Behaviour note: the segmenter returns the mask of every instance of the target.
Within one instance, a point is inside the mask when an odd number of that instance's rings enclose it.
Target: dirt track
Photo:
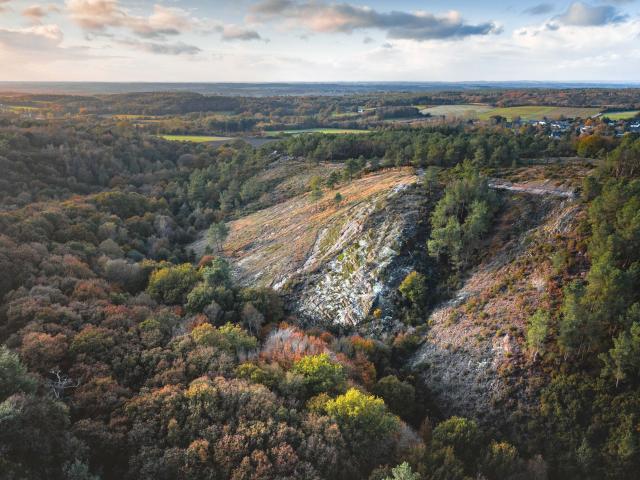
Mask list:
[[[569,188],[556,186],[547,181],[539,183],[513,183],[505,180],[493,178],[489,180],[489,187],[498,190],[505,190],[522,193],[526,193],[535,195],[552,196],[567,198],[573,198],[577,195],[574,190]]]

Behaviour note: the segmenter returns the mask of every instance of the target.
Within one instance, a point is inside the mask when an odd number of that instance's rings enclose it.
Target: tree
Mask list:
[[[360,170],[361,166],[360,162],[356,159],[350,158],[345,163],[345,173],[349,181],[351,181],[352,180],[354,175]]]
[[[459,458],[464,463],[466,472],[472,472],[475,464],[481,443],[480,435],[477,424],[472,420],[455,416],[438,424],[433,431],[433,439],[434,447],[452,447],[455,457]]]
[[[411,271],[405,278],[400,285],[399,288],[400,293],[415,306],[418,308],[422,308],[426,302],[427,293],[426,280],[424,275],[415,271]]]
[[[344,388],[345,378],[344,368],[338,363],[333,362],[326,353],[317,355],[308,355],[295,362],[292,371],[302,376],[308,395],[311,396],[321,393],[335,393],[340,391]]]
[[[338,206],[342,203],[343,199],[343,197],[340,192],[337,192],[334,197],[334,203]]]
[[[188,294],[200,279],[200,273],[190,264],[182,264],[182,265],[163,267],[153,272],[150,278],[147,291],[155,300],[169,304],[183,304],[187,299]]]
[[[426,194],[429,196],[433,195],[435,193],[439,183],[438,178],[438,169],[434,167],[428,167],[425,171],[422,180],[422,185]]]
[[[327,177],[326,185],[329,189],[333,189],[339,182],[340,178],[339,174],[334,170],[330,174],[328,178]]]
[[[375,385],[372,390],[374,394],[382,398],[391,411],[405,419],[411,419],[416,407],[415,398],[416,393],[414,387],[410,384],[400,380],[395,375],[389,375],[379,380]]]
[[[28,373],[27,369],[19,359],[18,355],[10,351],[6,346],[2,345],[0,348],[0,401],[3,401],[10,396],[18,392],[29,393],[34,393],[36,388],[36,382]]]
[[[322,188],[322,180],[319,176],[314,176],[311,180],[309,185],[311,190],[311,197],[312,201],[316,204],[316,209],[319,201],[324,195]]]
[[[358,437],[366,437],[370,439],[383,438],[396,432],[400,425],[397,417],[389,413],[382,399],[363,393],[359,390],[351,388],[346,393],[328,401],[324,407],[325,411],[331,416],[336,419],[345,432]]]
[[[526,337],[527,342],[527,346],[530,352],[533,353],[533,361],[536,361],[538,354],[544,353],[544,347],[548,332],[549,318],[548,312],[539,309],[535,314],[531,316],[528,322]]]
[[[384,480],[420,480],[420,474],[412,472],[411,466],[407,462],[403,462],[403,463],[393,468],[391,477],[388,477]]]
[[[249,334],[239,326],[229,323],[217,328],[208,323],[204,323],[192,329],[191,336],[197,345],[215,347],[228,352],[238,354],[254,350],[257,346],[257,339]]]
[[[604,363],[602,374],[614,378],[616,382],[616,389],[620,381],[631,380],[638,380],[640,377],[640,323],[634,323],[628,332],[622,332],[613,340],[613,347],[609,350],[608,354],[604,354],[600,357]]]
[[[468,161],[461,168],[461,178],[448,185],[442,198],[437,204],[431,216],[431,236],[428,242],[429,253],[435,257],[446,256],[453,267],[460,270],[469,263],[472,253],[479,247],[479,241],[488,233],[491,222],[498,206],[497,197],[488,187],[487,179],[481,176]]]
[[[519,460],[517,451],[515,447],[506,442],[497,442],[493,441],[490,445],[480,468],[483,474],[490,480],[500,480],[512,478],[512,475],[516,474],[522,469]]]
[[[213,287],[222,286],[229,286],[231,281],[231,270],[228,261],[221,257],[215,257],[207,264],[201,268],[201,274],[206,284]]]
[[[207,231],[207,239],[210,246],[215,248],[219,251],[221,251],[224,243],[228,236],[230,232],[230,230],[226,223],[222,221],[212,223]]]

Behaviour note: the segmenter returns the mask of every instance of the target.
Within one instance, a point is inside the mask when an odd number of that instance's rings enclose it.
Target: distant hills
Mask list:
[[[640,83],[608,82],[552,82],[518,81],[490,82],[475,81],[473,82],[353,82],[307,83],[286,82],[282,83],[132,83],[110,82],[0,82],[0,92],[64,94],[78,94],[82,95],[148,92],[191,92],[209,95],[241,96],[314,95],[336,95],[359,94],[379,92],[406,92],[484,90],[491,89],[528,89],[535,88],[544,89],[593,88],[640,88]]]

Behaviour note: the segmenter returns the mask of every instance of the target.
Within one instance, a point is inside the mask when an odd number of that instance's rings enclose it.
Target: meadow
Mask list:
[[[200,143],[221,142],[233,140],[231,137],[213,136],[187,135],[159,135],[159,137],[169,141],[187,142]]]
[[[581,107],[567,107],[545,106],[525,106],[497,108],[489,109],[478,116],[482,120],[488,120],[492,117],[497,116],[501,116],[506,118],[510,121],[519,116],[523,120],[542,120],[546,118],[551,119],[560,119],[561,117],[570,118],[589,118],[601,112],[601,108]]]
[[[499,107],[495,108],[488,105],[478,104],[460,104],[456,105],[441,105],[423,109],[421,113],[436,116],[443,116],[449,118],[476,118],[482,120],[488,120],[492,117],[497,116],[501,116],[506,118],[510,121],[519,116],[522,120],[542,120],[545,118],[554,119],[558,119],[562,117],[571,118],[587,118],[596,115],[601,112],[601,108],[581,107],[532,106],[504,107]]]
[[[634,118],[640,114],[639,109],[634,111],[619,111],[609,112],[603,113],[603,116],[615,121],[622,120],[629,120]]]
[[[328,128],[313,128],[311,129],[285,130],[265,132],[266,134],[273,135],[286,135],[284,136],[312,133],[328,134],[332,135],[347,134],[365,134],[371,132],[368,130],[350,129]]]
[[[467,117],[476,118],[481,114],[492,109],[489,105],[475,104],[461,104],[459,105],[443,105],[425,108],[421,110],[422,115],[442,116],[450,118],[461,117]]]

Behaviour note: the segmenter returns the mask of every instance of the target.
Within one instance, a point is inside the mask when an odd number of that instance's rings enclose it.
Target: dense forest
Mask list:
[[[131,124],[97,116],[27,119],[9,115],[0,119],[0,382],[0,476],[6,480],[225,479],[542,479],[634,479],[640,467],[640,138],[632,133],[620,138],[568,133],[558,140],[531,126],[513,131],[501,126],[445,125],[416,128],[387,128],[363,134],[289,136],[257,148],[238,140],[219,145],[167,141]],[[204,230],[225,237],[225,223],[282,201],[268,195],[275,183],[260,174],[287,159],[338,166],[323,178],[287,190],[289,197],[318,191],[398,166],[420,173],[420,193],[431,200],[426,263],[405,277],[399,287],[401,329],[375,338],[359,331],[302,325],[279,291],[235,282],[232,266],[213,243],[203,256],[188,248]],[[526,332],[531,397],[528,411],[508,416],[518,426],[488,425],[474,418],[445,415],[426,384],[408,367],[408,360],[424,340],[429,312],[438,302],[448,300],[466,272],[478,263],[479,251],[504,207],[502,197],[489,188],[489,176],[542,159],[579,156],[592,167],[579,188],[579,227],[546,248],[555,268],[546,305],[531,315]],[[366,104],[394,106],[480,101],[506,105],[545,101],[561,105],[639,105],[628,100],[634,91],[571,91],[457,92],[410,99],[400,94],[384,99],[375,96],[253,99],[160,94],[87,97],[25,97],[21,102],[51,101],[63,111],[151,115],[219,111],[298,115]],[[199,114],[192,119],[179,118],[196,129],[204,127]]]

